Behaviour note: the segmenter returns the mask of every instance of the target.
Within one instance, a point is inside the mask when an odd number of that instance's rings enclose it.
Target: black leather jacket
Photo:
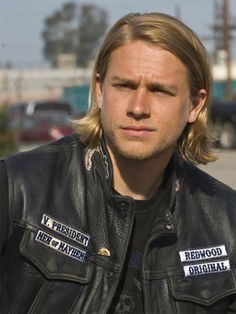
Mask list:
[[[6,160],[9,184],[9,219],[7,239],[0,249],[1,259],[0,313],[31,313],[35,314],[68,313],[106,313],[115,293],[122,270],[126,254],[133,222],[133,200],[113,193],[110,188],[112,171],[109,158],[100,151],[87,149],[73,136],[26,153],[19,154]],[[210,314],[236,313],[236,193],[232,190],[201,171],[196,166],[176,158],[176,201],[173,208],[169,208],[155,219],[149,239],[146,244],[142,262],[142,281],[144,296],[145,313],[176,314],[212,313]]]

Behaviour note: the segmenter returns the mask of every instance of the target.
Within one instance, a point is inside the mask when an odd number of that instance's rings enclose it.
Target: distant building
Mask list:
[[[61,59],[57,61],[60,63],[60,68],[50,69],[0,69],[0,105],[4,103],[10,104],[15,102],[22,101],[50,99],[57,99],[62,97],[71,98],[79,107],[81,103],[84,108],[87,99],[88,87],[92,73],[92,67],[87,68],[85,69],[72,67],[74,61],[73,56],[61,56]],[[224,99],[225,91],[225,81],[227,77],[227,73],[224,64],[221,62],[213,66],[214,86],[214,97],[221,99]],[[236,95],[236,62],[232,66],[232,82],[234,95]]]
[[[62,69],[75,69],[76,67],[76,55],[71,53],[66,53],[62,54],[58,54],[60,55],[57,57],[57,68]]]
[[[53,99],[59,98],[63,91],[64,87],[77,86],[88,84],[91,76],[91,69],[69,68],[43,69],[38,69],[4,69],[0,70],[0,104],[5,103],[11,103],[21,101],[35,100],[48,98]]]

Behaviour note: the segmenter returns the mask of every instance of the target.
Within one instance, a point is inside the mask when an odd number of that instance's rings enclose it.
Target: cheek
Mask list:
[[[119,95],[119,97],[113,94],[108,93],[104,93],[101,107],[102,113],[104,116],[117,117],[123,113],[125,106],[124,100],[123,102],[122,99]]]
[[[183,129],[188,122],[189,112],[190,111],[189,106],[181,106],[178,104],[172,104],[170,105],[164,105],[157,110],[156,108],[155,113],[155,119],[157,123],[163,127],[166,131],[171,132],[175,130],[179,130]]]
[[[113,101],[104,95],[103,100],[101,104],[101,119],[103,126],[110,129],[112,126],[116,121],[118,117],[119,109],[117,112],[117,106],[114,101]]]

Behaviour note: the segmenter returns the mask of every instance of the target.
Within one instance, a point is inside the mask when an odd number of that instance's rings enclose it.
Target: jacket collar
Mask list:
[[[97,154],[93,154],[96,160],[99,164],[98,170],[105,180],[106,184],[109,189],[112,189],[113,185],[113,168],[112,163],[106,144],[104,137],[102,137]],[[180,180],[178,177],[177,171],[178,165],[178,161],[179,157],[175,154],[174,154],[171,159],[166,169],[163,181],[160,187],[162,189],[168,190],[168,191],[172,205],[174,202],[176,192],[178,192],[180,188]]]

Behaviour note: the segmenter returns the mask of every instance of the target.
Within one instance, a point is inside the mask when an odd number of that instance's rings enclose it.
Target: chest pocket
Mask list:
[[[176,306],[178,310],[177,313],[220,313],[226,313],[232,297],[236,298],[236,293],[235,268],[228,271],[223,272],[208,274],[200,275],[188,277],[177,277],[179,278],[174,277],[170,279],[170,287],[172,295],[176,303]]]
[[[71,281],[85,284],[89,282],[92,274],[92,263],[87,258],[85,250],[73,244],[69,245],[67,241],[60,240],[56,241],[53,236],[48,236],[48,234],[40,230],[36,233],[30,230],[26,230],[20,245],[20,252],[35,265],[46,278],[50,279]]]

